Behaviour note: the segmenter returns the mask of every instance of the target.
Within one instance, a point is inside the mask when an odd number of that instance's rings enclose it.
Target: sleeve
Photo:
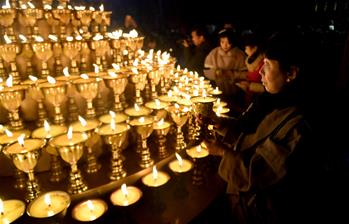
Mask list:
[[[214,81],[216,76],[216,66],[214,62],[214,55],[212,50],[207,56],[205,60],[204,67],[204,76],[210,80]]]

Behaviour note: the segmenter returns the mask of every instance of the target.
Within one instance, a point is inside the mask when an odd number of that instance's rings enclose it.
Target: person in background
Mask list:
[[[233,30],[228,29],[224,29],[218,33],[219,39],[219,46],[213,49],[207,56],[205,60],[205,68],[204,73],[205,77],[214,82],[223,92],[226,98],[231,98],[230,101],[238,101],[238,98],[241,98],[241,94],[239,89],[235,84],[239,81],[246,80],[247,68],[246,69],[245,59],[246,57],[244,53],[237,45],[237,39],[235,34]]]
[[[204,62],[207,55],[210,52],[211,48],[208,38],[208,36],[207,32],[204,28],[200,27],[195,27],[191,32],[191,37],[192,45],[188,39],[183,40],[184,54],[183,53],[184,59],[184,63],[183,67],[188,69],[190,71],[194,71],[198,72],[199,75],[203,75],[204,66]]]
[[[247,73],[246,80],[240,81],[235,84],[245,91],[245,106],[249,105],[256,94],[264,93],[264,87],[261,82],[261,76],[259,72],[263,65],[263,60],[264,56],[262,54],[261,45],[261,41],[256,34],[252,33],[248,33],[243,36],[245,49],[245,52],[247,56],[245,63],[248,71]]]
[[[142,34],[143,33],[141,29],[136,21],[132,15],[128,14],[126,14],[124,18],[124,24],[123,29],[122,27],[124,33],[128,33],[132,30],[136,30],[139,34]]]
[[[300,221],[311,221],[320,215],[311,214],[311,210],[321,214],[321,195],[324,190],[319,180],[323,178],[320,167],[324,159],[319,151],[313,136],[313,130],[308,124],[303,100],[306,86],[305,77],[310,74],[305,71],[303,55],[306,48],[302,43],[301,36],[288,32],[279,32],[272,35],[268,40],[264,53],[264,64],[260,71],[266,92],[257,97],[246,111],[233,122],[221,122],[215,124],[217,138],[205,139],[203,145],[207,147],[210,154],[222,157],[219,168],[219,174],[227,183],[227,192],[231,200],[233,214],[238,223],[296,223]]]

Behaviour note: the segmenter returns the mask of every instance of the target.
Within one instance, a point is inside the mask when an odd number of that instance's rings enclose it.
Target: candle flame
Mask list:
[[[49,39],[55,42],[58,41],[58,37],[56,35],[50,34],[48,36]]]
[[[87,74],[81,74],[80,76],[81,78],[86,80],[90,78],[89,77]]]
[[[6,129],[4,130],[6,135],[9,137],[13,137],[13,134],[10,130]]]
[[[79,35],[75,36],[75,39],[79,41],[80,41],[84,38],[82,36],[78,34]]]
[[[135,102],[134,107],[136,111],[140,111],[140,108],[139,107]]]
[[[184,107],[182,111],[185,112],[183,113],[189,112],[190,109],[188,107]]]
[[[178,72],[181,68],[180,65],[177,65],[176,69]]]
[[[220,105],[221,99],[219,98],[217,98],[216,103],[218,105]]]
[[[121,190],[122,192],[125,197],[129,196],[128,195],[127,187],[125,183],[123,185],[122,183]]]
[[[162,118],[161,120],[157,122],[157,126],[162,126],[164,123],[164,119]]]
[[[90,211],[94,210],[94,206],[91,200],[88,200],[87,203],[87,205]]]
[[[157,180],[158,178],[158,172],[156,168],[156,166],[153,166],[152,172],[152,176],[154,180]]]
[[[219,90],[217,86],[214,90],[214,92],[219,92]]]
[[[138,119],[140,123],[144,123],[145,122],[145,118],[143,117],[141,117]]]
[[[172,90],[169,90],[167,95],[169,96],[167,97],[172,97],[173,93],[172,94]]]
[[[117,70],[120,70],[120,65],[113,63],[112,62],[112,66],[115,70],[119,71]]]
[[[95,8],[91,6],[89,8],[90,11],[95,11]]]
[[[112,118],[113,119],[114,119],[116,115],[114,111],[109,111],[109,113]]]
[[[94,72],[97,73],[99,73],[99,66],[97,64],[93,64],[94,68]]]
[[[35,82],[39,79],[37,77],[30,75],[28,76],[31,81]]]
[[[178,153],[175,153],[175,155],[178,161],[179,166],[182,167],[183,165],[183,161],[181,157]]]
[[[44,10],[52,10],[52,6],[48,4],[45,4],[44,6]]]
[[[6,86],[8,87],[12,87],[13,85],[13,76],[11,75],[10,74],[6,81]]]
[[[75,39],[71,36],[67,36],[66,39],[69,43],[70,42],[74,40]]]
[[[137,61],[136,59],[133,63],[133,66],[136,67],[139,65],[138,59]]]
[[[51,203],[51,198],[49,194],[45,194],[44,199],[45,204],[49,207],[50,207],[52,202]]]
[[[220,114],[221,112],[222,114],[223,109],[224,108],[220,105],[219,105],[216,110],[216,113]]]
[[[179,109],[180,108],[179,104],[175,103],[174,105],[176,109]]]
[[[199,93],[197,89],[194,89],[193,91],[193,95],[196,96],[200,95],[199,94]]]
[[[87,121],[82,117],[79,115],[78,118],[81,124],[81,125],[85,127],[87,125]]]
[[[115,121],[113,117],[111,120],[111,121],[110,125],[112,130],[115,131],[116,127],[115,125]]]
[[[10,6],[9,0],[6,0],[5,3],[6,4],[2,6],[3,9],[7,9],[11,8],[11,4]]]
[[[133,67],[131,69],[134,74],[138,74],[138,72],[137,68]]]
[[[32,9],[36,8],[35,7],[33,3],[29,2],[27,2],[28,6]]]
[[[4,38],[6,44],[11,44],[12,42],[8,35],[6,34],[5,33]]]
[[[109,76],[113,78],[116,78],[117,76],[115,72],[108,71]]]
[[[124,49],[126,50],[123,50],[123,55],[128,55],[128,50]]]
[[[102,3],[99,8],[101,10],[99,11],[104,11],[104,5]]]
[[[156,99],[153,101],[155,101],[155,105],[158,107],[160,107],[161,103],[160,104],[160,100]]]
[[[202,150],[201,145],[199,145],[196,147],[196,150],[199,154]]]
[[[47,80],[50,84],[56,84],[56,80],[51,76],[49,76],[48,75]]]
[[[72,126],[69,126],[69,128],[67,133],[67,137],[70,141],[72,138],[72,134],[73,130]]]
[[[65,77],[69,77],[70,76],[68,67],[64,67],[63,72],[63,73]]]
[[[27,43],[27,39],[24,35],[20,34],[19,35],[19,39],[20,37],[21,41],[25,43],[26,41]]]
[[[50,131],[50,127],[49,123],[45,120],[44,121],[44,128],[46,133],[49,133]]]
[[[138,32],[134,29],[132,29],[129,33],[130,37],[133,38],[139,37],[138,36]]]
[[[84,132],[82,133],[82,137],[85,141],[86,140],[88,139],[88,135]]]
[[[44,41],[43,37],[39,36],[34,36],[35,41],[38,42],[43,42]]]
[[[24,147],[24,140],[25,134],[21,134],[17,139],[18,143],[23,147]]]

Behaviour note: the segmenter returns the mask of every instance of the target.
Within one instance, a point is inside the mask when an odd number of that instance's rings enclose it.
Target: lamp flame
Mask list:
[[[89,8],[90,11],[95,11],[95,8],[91,6]]]
[[[18,143],[23,147],[24,147],[24,140],[25,134],[21,134],[17,139]]]
[[[102,3],[99,8],[101,10],[99,11],[104,11],[104,5]]]
[[[79,122],[80,120],[81,125],[85,127],[87,125],[87,121],[83,118],[84,117],[78,116]]]
[[[35,7],[33,3],[29,2],[27,2],[28,6],[32,9],[36,8]]]
[[[140,123],[144,123],[145,122],[145,118],[144,117],[140,117],[139,120]]]
[[[13,134],[10,130],[6,129],[4,130],[6,135],[9,137],[13,137]]]
[[[116,115],[114,111],[109,111],[109,113],[112,118],[113,119],[114,119]]]
[[[179,166],[182,167],[183,165],[183,161],[181,157],[178,153],[175,153],[175,155],[178,161]]]
[[[8,87],[12,87],[13,85],[13,76],[11,75],[10,74],[6,81],[6,86]]]
[[[158,107],[160,107],[161,103],[160,100],[156,99],[153,101],[155,101],[155,105]]]
[[[70,141],[72,139],[72,135],[73,131],[72,125],[71,127],[70,125],[67,133],[67,137]]]
[[[157,122],[157,126],[162,126],[164,123],[164,119],[162,118],[161,120]]]
[[[2,216],[4,213],[4,207],[3,209],[4,205],[3,207],[3,202],[0,198],[0,215]]]
[[[94,210],[94,206],[91,200],[88,200],[87,203],[87,205],[90,211]]]
[[[37,77],[30,75],[28,76],[31,81],[35,82],[39,79]]]
[[[19,33],[19,37],[23,43],[27,42],[27,39],[24,35],[20,34]]]
[[[69,43],[70,42],[74,40],[75,39],[71,36],[67,36],[66,39]]]
[[[2,9],[7,9],[11,8],[11,6],[9,2],[9,0],[6,0],[5,3],[6,4],[2,6]]]
[[[156,166],[153,166],[152,172],[152,176],[154,180],[157,180],[158,178],[158,172],[156,168]]]
[[[109,76],[113,78],[116,78],[117,76],[115,72],[108,71]]]
[[[111,121],[110,125],[112,130],[115,131],[116,127],[114,118],[112,118]]]
[[[50,34],[48,36],[49,39],[55,42],[57,42],[58,41],[58,37],[56,35]]]
[[[56,80],[51,76],[49,76],[48,75],[47,80],[50,84],[56,84]]]
[[[87,74],[81,74],[80,76],[81,78],[86,80],[90,78],[89,77]]]
[[[135,102],[134,107],[136,111],[140,111],[140,108],[139,107]]]
[[[120,66],[118,64],[112,63],[112,67],[116,70],[118,70],[116,71],[120,70]]]
[[[196,150],[199,154],[202,150],[202,149],[201,145],[198,145],[196,148]]]
[[[45,120],[44,121],[44,128],[46,133],[49,133],[50,131],[50,127],[49,123]]]
[[[167,97],[172,97],[173,95],[172,90],[169,90],[167,95],[169,96]]]
[[[69,77],[70,76],[68,67],[66,67],[63,69],[63,73],[65,77]]]
[[[39,36],[34,36],[35,41],[38,42],[44,42],[44,41],[43,37]]]
[[[49,194],[45,194],[44,199],[45,204],[49,207],[50,207],[52,202],[51,203],[51,198]]]
[[[134,74],[138,74],[138,72],[137,68],[133,67],[131,69]]]
[[[122,192],[125,197],[129,196],[128,195],[127,186],[124,182],[124,184],[122,184],[121,189]]]
[[[99,73],[99,68],[97,64],[93,64],[94,68],[94,72],[97,73]]]
[[[12,42],[8,35],[6,34],[5,33],[4,38],[6,44],[11,44]]]

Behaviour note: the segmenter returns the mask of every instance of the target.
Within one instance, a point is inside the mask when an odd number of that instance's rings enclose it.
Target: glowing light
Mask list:
[[[81,125],[85,127],[87,125],[87,121],[83,118],[84,117],[78,116],[78,120],[80,121]]]
[[[72,126],[70,126],[67,133],[67,137],[70,141],[72,138],[72,134],[73,130]]]
[[[7,78],[6,82],[6,86],[8,87],[12,87],[13,85],[13,76],[11,75]]]
[[[178,153],[175,153],[175,155],[178,161],[179,166],[182,167],[183,165],[183,161],[181,157]]]
[[[48,75],[47,80],[50,84],[56,84],[56,80],[51,76],[49,76]]]

